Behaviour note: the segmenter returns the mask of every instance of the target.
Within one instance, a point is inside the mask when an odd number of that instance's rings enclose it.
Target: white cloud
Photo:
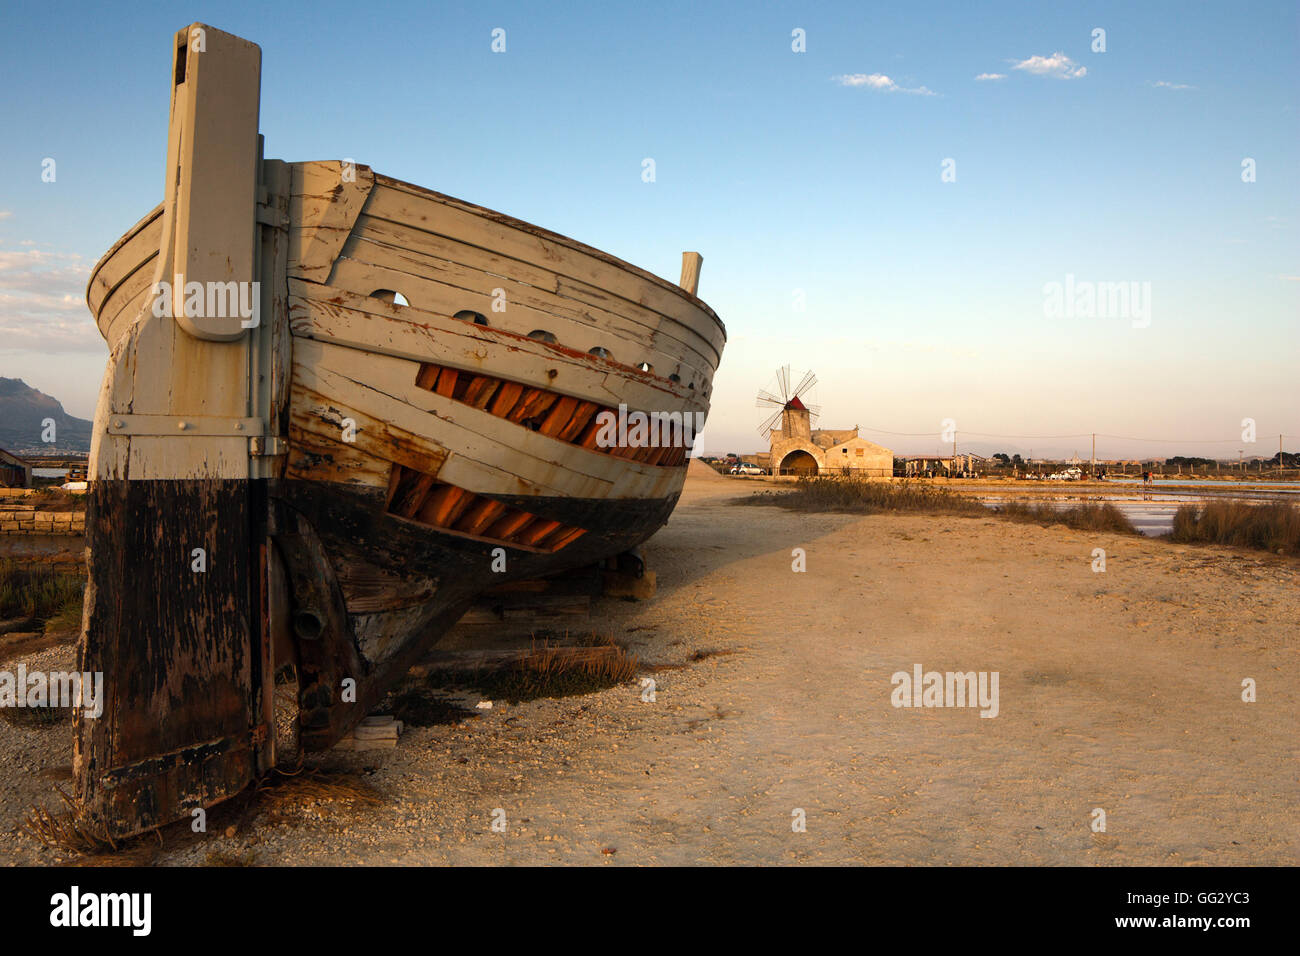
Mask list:
[[[1167,81],[1162,80],[1154,82],[1153,86],[1159,88],[1164,88],[1176,90],[1185,90],[1196,89],[1196,87],[1185,84],[1172,83]]]
[[[1067,56],[1063,53],[1058,51],[1050,56],[1040,56],[1036,55],[1014,64],[1013,68],[1037,75],[1053,76],[1064,79],[1084,77],[1087,72],[1086,67],[1078,66]]]
[[[1006,74],[996,73],[981,73],[974,78],[978,81],[987,81],[1000,80],[1006,78]]]
[[[35,248],[22,251],[0,251],[0,340],[6,348],[19,348],[48,353],[97,351],[103,348],[102,341],[84,299],[89,270],[78,255],[46,252]]]
[[[852,87],[863,87],[890,92],[896,92],[932,96],[936,94],[924,86],[913,88],[902,87],[885,74],[863,74],[859,73],[842,75],[832,78],[843,86]]]
[[[9,218],[13,215],[12,211],[4,210],[0,210],[0,221],[2,221]]]

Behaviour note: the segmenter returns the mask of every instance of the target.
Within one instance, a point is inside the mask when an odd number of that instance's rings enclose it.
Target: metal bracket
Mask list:
[[[288,450],[288,444],[285,438],[278,436],[260,436],[250,438],[250,454],[254,456],[274,456],[286,454]]]
[[[123,414],[109,416],[108,429],[109,434],[130,436],[235,437],[261,435],[264,429],[264,424],[261,418],[234,418],[230,417]]]

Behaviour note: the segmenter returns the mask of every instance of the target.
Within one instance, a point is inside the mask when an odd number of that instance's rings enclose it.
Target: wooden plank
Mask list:
[[[491,326],[524,336],[539,329],[554,334],[559,345],[579,353],[588,353],[594,347],[604,348],[629,368],[646,361],[662,375],[678,374],[684,385],[694,381],[697,388],[711,377],[717,362],[686,346],[677,345],[669,337],[644,332],[636,340],[620,329],[583,322],[516,301],[510,301],[505,313],[491,313],[493,299],[488,288],[480,291],[459,289],[442,283],[408,265],[404,270],[396,260],[380,263],[341,257],[335,264],[331,281],[332,287],[366,297],[379,288],[394,288],[402,292],[415,307],[445,316],[452,316],[458,311],[469,309],[491,315]]]
[[[163,203],[159,203],[130,229],[103,255],[92,269],[87,289],[87,306],[98,319],[104,302],[120,284],[158,254],[162,244]]]
[[[368,167],[332,162],[292,163],[292,181],[289,213],[291,220],[287,267],[289,275],[321,282],[328,280],[334,263],[371,191],[375,177]]]
[[[297,479],[329,482],[362,487],[387,488],[394,470],[391,462],[362,452],[353,445],[326,439],[322,439],[291,424],[288,431],[290,448],[286,463],[286,477]]]
[[[349,614],[377,613],[396,610],[425,603],[432,599],[437,589],[436,583],[430,579],[419,575],[397,575],[366,562],[352,561],[335,562],[336,575]]]
[[[405,223],[541,267],[551,268],[560,273],[683,322],[705,338],[713,341],[719,354],[725,341],[725,329],[710,308],[661,278],[576,241],[508,216],[379,175],[366,213],[398,223]]]
[[[680,490],[681,474],[615,459],[601,451],[588,452],[415,386],[418,367],[409,362],[314,342],[301,341],[295,355],[295,383],[315,396],[299,425],[320,434],[305,420],[313,418],[333,424],[351,415],[357,422],[356,444],[375,454],[382,454],[383,443],[374,444],[375,436],[387,434],[397,451],[417,461],[422,454],[433,458],[453,451],[439,469],[404,460],[400,463],[439,475],[445,482],[486,494],[556,494],[575,497],[661,498]]]
[[[624,401],[632,408],[706,412],[708,405],[703,394],[654,374],[613,366],[592,356],[572,353],[514,333],[475,325],[422,310],[415,306],[396,309],[376,299],[289,279],[291,326],[296,335],[394,357],[409,358],[476,373],[489,368],[510,368],[510,379],[613,407]]]
[[[154,280],[158,252],[155,248],[154,255],[143,261],[137,270],[124,277],[103,302],[97,313],[97,324],[107,343],[116,343],[129,323],[137,319],[145,305],[152,302],[151,290]]]
[[[670,314],[663,314],[545,269],[405,224],[362,215],[341,254],[345,257],[417,275],[449,287],[448,297],[495,295],[496,288],[505,292],[506,313],[483,311],[493,326],[510,317],[510,310],[519,305],[576,323],[570,335],[580,336],[591,331],[608,330],[639,348],[654,348],[658,341],[666,355],[697,355],[709,368],[716,368],[720,358],[720,342],[702,335]],[[621,356],[630,365],[642,360],[632,353]]]
[[[308,435],[318,446],[351,448],[375,461],[395,462],[417,470],[437,474],[448,454],[446,448],[381,416],[375,417],[347,404],[344,398],[335,395],[332,381],[324,382],[306,372],[295,356],[290,427]],[[343,441],[344,419],[350,417],[356,422],[355,441]],[[371,486],[378,486],[378,473],[372,468],[358,473],[374,475]],[[350,461],[344,452],[335,450],[335,460]]]

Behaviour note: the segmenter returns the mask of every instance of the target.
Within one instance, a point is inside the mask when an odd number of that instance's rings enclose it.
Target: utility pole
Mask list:
[[[1092,433],[1092,447],[1090,465],[1090,479],[1095,477],[1096,475],[1095,439],[1096,437],[1095,433]]]

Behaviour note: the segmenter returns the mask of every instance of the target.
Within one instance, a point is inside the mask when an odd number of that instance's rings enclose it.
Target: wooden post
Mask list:
[[[154,293],[112,353],[95,414],[87,523],[89,577],[78,670],[103,673],[103,713],[96,718],[79,708],[74,717],[74,786],[82,809],[115,837],[132,834],[179,819],[236,793],[273,760],[274,727],[269,726],[272,660],[267,651],[267,496],[263,482],[252,483],[254,451],[277,435],[276,411],[249,375],[269,354],[274,322],[261,322],[258,281],[283,284],[274,267],[259,264],[258,215],[260,51],[256,45],[199,23],[175,34],[162,240],[154,275]],[[257,302],[258,322],[240,307]],[[198,300],[184,286],[200,282]]]
[[[702,257],[700,253],[687,251],[682,253],[682,267],[679,285],[693,295],[697,294],[698,286],[702,264]]]

